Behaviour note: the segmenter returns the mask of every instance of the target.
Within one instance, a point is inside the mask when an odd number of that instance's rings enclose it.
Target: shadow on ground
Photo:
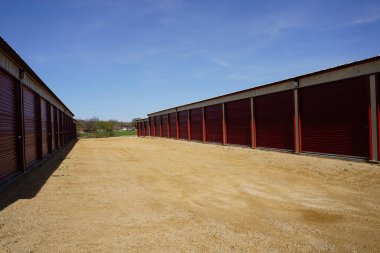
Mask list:
[[[47,159],[43,161],[24,175],[22,175],[14,181],[0,190],[0,211],[1,211],[13,203],[21,199],[31,199],[35,197],[47,181],[49,178],[65,159],[67,155],[71,152],[77,141],[75,141],[60,149]]]

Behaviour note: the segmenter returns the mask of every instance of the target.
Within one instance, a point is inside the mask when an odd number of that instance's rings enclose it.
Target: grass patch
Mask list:
[[[81,138],[105,138],[111,137],[130,136],[135,136],[137,135],[137,131],[136,130],[124,131],[118,130],[116,131],[109,132],[105,131],[89,132],[78,133],[78,137]]]

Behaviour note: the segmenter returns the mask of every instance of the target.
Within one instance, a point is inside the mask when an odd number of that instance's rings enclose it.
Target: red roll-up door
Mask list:
[[[195,109],[191,109],[190,112],[190,121],[191,125],[190,129],[191,133],[191,139],[193,140],[202,141],[203,139],[202,119],[203,117],[202,112],[202,108],[197,108]]]
[[[223,111],[222,104],[216,104],[218,105],[214,105],[206,107],[205,106],[205,111],[206,133],[206,141],[209,142],[217,142],[222,143],[223,141]]]
[[[56,149],[57,149],[61,146],[60,135],[60,125],[59,112],[57,108],[55,108],[54,111],[55,122],[56,126],[55,129],[56,133],[55,131],[56,145]]]
[[[49,153],[49,133],[48,114],[48,102],[44,99],[41,98],[40,101],[41,116],[41,120],[42,146],[42,155],[45,156]]]
[[[369,90],[369,78],[367,76],[344,80],[331,83],[313,86],[300,89],[300,102],[302,143],[302,151],[362,157],[369,157],[369,131],[368,126]]]
[[[65,143],[67,144],[69,139],[68,138],[68,130],[69,132],[68,123],[68,117],[65,113],[64,115],[65,129],[65,135],[64,133],[65,137]]]
[[[183,139],[187,140],[188,138],[188,112],[187,110],[185,111],[178,112],[178,116],[179,134],[179,139]]]
[[[154,123],[154,117],[150,117],[152,118],[149,118],[150,135],[151,136],[155,136]]]
[[[168,137],[168,133],[167,129],[168,130],[167,126],[168,120],[168,115],[166,114],[162,115],[161,114],[162,128],[162,136],[167,138]]]
[[[256,142],[258,147],[262,147],[279,149],[294,150],[294,121],[293,117],[294,111],[293,89],[288,91],[281,92],[260,96],[255,98],[256,133]]]
[[[18,98],[17,85],[11,78],[4,74],[0,72],[0,180],[1,180],[17,172],[19,168],[18,159],[18,155],[22,155],[16,151],[18,151],[18,128],[17,121],[18,113],[17,104]]]
[[[59,110],[60,126],[60,136],[61,146],[64,146],[65,145],[64,130],[65,132],[64,125],[64,121],[63,112]]]
[[[52,150],[53,152],[56,148],[56,134],[55,136],[56,128],[56,118],[54,112],[54,107],[52,104],[50,107],[51,123],[51,133],[52,137],[51,135],[52,141]]]
[[[251,128],[250,124],[251,112],[251,106],[250,99],[243,99],[240,100],[229,102],[225,104],[226,121],[227,137],[227,143],[231,144],[246,145],[251,145]]]
[[[160,116],[156,116],[154,117],[155,123],[155,136],[160,137],[161,137],[161,136],[160,132],[161,128],[160,126],[161,122]]]
[[[66,145],[68,142],[67,133],[68,129],[67,124],[68,120],[67,122],[67,116],[64,112],[63,115],[63,121],[64,137],[64,141]]]
[[[170,138],[174,138],[175,140],[176,136],[176,113],[170,113],[169,116],[169,136]]]
[[[147,121],[144,122],[145,130],[145,136],[149,136],[149,125]]]
[[[25,144],[25,159],[27,167],[31,165],[38,160],[38,149],[39,143],[38,136],[39,138],[38,129],[38,110],[39,106],[37,106],[36,99],[36,94],[32,91],[25,87],[23,87],[23,96],[24,118]]]

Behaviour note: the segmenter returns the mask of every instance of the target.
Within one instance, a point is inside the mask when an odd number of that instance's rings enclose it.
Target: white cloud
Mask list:
[[[212,57],[207,57],[208,60],[217,65],[224,67],[232,67],[232,65],[224,60],[218,58]]]
[[[356,19],[349,24],[352,25],[356,25],[367,24],[375,22],[379,20],[380,20],[380,12],[374,13],[376,14],[366,16]]]

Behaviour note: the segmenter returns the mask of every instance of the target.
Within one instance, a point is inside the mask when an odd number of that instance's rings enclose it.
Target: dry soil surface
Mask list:
[[[380,252],[380,167],[369,163],[340,160],[234,147],[230,147],[161,139],[127,137],[117,138],[80,140],[73,148],[69,147],[59,151],[53,159],[47,161],[0,192],[0,248],[6,252]]]

